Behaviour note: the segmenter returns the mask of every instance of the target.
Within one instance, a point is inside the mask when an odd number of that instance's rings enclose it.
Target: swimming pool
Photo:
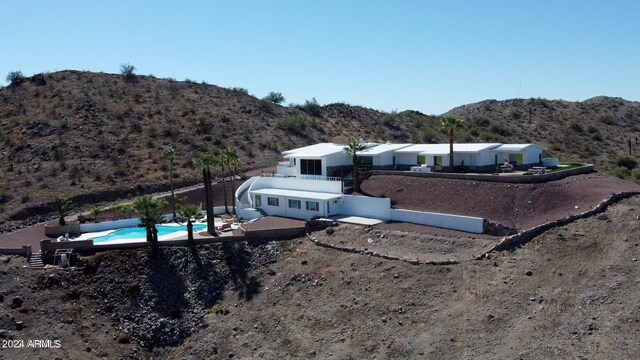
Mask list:
[[[146,241],[146,229],[143,227],[134,227],[132,228],[125,228],[114,231],[106,235],[93,238],[93,241],[95,245],[110,243],[139,242],[142,241]],[[187,233],[187,229],[186,225],[178,226],[156,225],[159,240],[163,240],[185,236]],[[208,226],[201,224],[193,224],[193,233],[206,229]]]

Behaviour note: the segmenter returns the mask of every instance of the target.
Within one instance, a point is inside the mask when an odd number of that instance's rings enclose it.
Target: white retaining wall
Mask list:
[[[391,219],[391,204],[389,198],[378,198],[362,196],[344,195],[342,198],[344,201],[341,207],[341,214],[347,215],[367,217],[385,220]]]
[[[483,233],[483,226],[484,220],[483,218],[446,214],[435,213],[400,209],[391,209],[391,220],[395,221],[406,222],[442,228],[457,230],[474,233]]]
[[[93,232],[97,232],[117,229],[130,227],[134,227],[138,226],[140,222],[139,218],[131,218],[129,219],[124,219],[112,221],[107,221],[96,223],[90,223],[80,224],[80,233]]]
[[[245,221],[259,218],[263,215],[257,210],[252,208],[247,208],[241,209],[243,208],[237,208],[238,216],[245,220]]]

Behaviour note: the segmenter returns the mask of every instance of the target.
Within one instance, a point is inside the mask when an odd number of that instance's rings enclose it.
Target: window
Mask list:
[[[289,208],[296,209],[300,209],[301,207],[301,201],[299,200],[295,200],[289,199],[288,202]]]
[[[267,198],[268,202],[268,205],[271,206],[278,207],[279,205],[279,199],[277,198],[269,197]]]
[[[306,201],[306,210],[313,211],[319,211],[319,204],[318,202],[310,201]]]
[[[301,159],[300,165],[301,167],[301,174],[306,175],[322,175],[322,162],[321,160],[317,160]]]
[[[261,195],[257,194],[255,196],[255,207],[261,207],[262,205],[261,199]]]

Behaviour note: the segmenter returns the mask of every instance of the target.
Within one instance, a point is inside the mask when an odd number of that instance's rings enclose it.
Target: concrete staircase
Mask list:
[[[242,206],[242,208],[250,208],[251,206],[249,198],[249,189],[248,187],[244,190],[243,190],[241,194],[239,199]]]
[[[32,254],[28,261],[32,269],[44,269],[44,264],[42,261],[42,255],[40,251],[37,252]]]

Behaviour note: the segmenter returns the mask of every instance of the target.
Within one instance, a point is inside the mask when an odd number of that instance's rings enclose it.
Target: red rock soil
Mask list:
[[[390,175],[373,176],[362,183],[362,191],[371,195],[390,197],[393,207],[398,208],[481,217],[500,224],[521,229],[526,229],[545,222],[589,210],[614,192],[629,191],[640,191],[640,186],[616,178],[596,173],[574,176],[541,184],[511,184],[452,179],[421,178]]]

